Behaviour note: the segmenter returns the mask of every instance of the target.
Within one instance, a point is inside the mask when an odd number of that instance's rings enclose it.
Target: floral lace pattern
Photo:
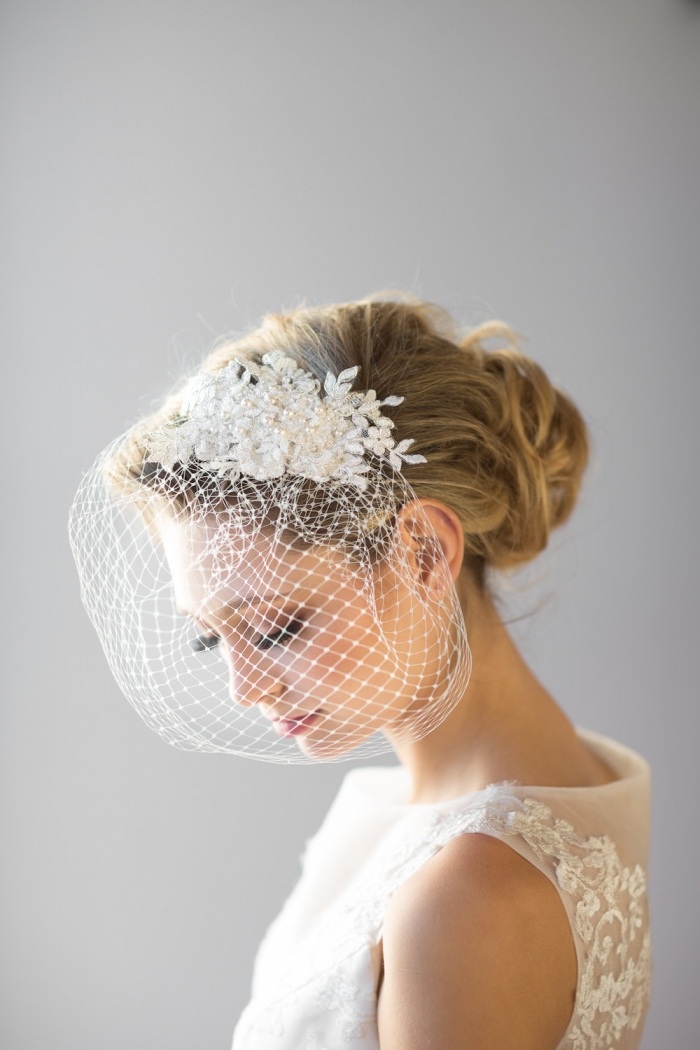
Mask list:
[[[498,836],[541,867],[558,886],[571,920],[580,965],[574,1014],[558,1050],[599,1050],[630,1045],[623,1039],[641,1024],[649,997],[651,965],[645,875],[641,866],[624,867],[612,840],[606,836],[582,837],[570,823],[557,817],[547,805],[531,798],[519,798],[509,792],[510,785],[497,785],[487,789],[458,811],[431,807],[409,815],[390,831],[383,843],[344,893],[316,919],[289,961],[289,967],[274,989],[254,999],[241,1019],[244,1028],[233,1050],[273,1046],[270,1035],[284,1036],[284,1047],[306,1046],[306,1050],[326,1050],[341,1045],[367,1050],[377,1049],[375,980],[370,961],[370,949],[381,940],[384,913],[395,890],[453,837],[462,833],[479,832]],[[267,1041],[255,1041],[255,1033],[267,1035]]]
[[[581,838],[569,822],[554,817],[550,809],[542,803],[527,798],[523,811],[512,812],[505,822],[510,833],[520,835],[540,858],[550,858],[555,862],[556,877],[561,890],[575,901],[575,928],[584,946],[574,1017],[566,1045],[573,1050],[601,1050],[615,1045],[627,1029],[635,1030],[640,1023],[649,1000],[651,979],[651,953],[645,873],[639,864],[631,868],[622,866],[614,843],[606,836]]]
[[[395,422],[381,414],[381,407],[399,405],[405,398],[392,394],[380,402],[374,390],[352,392],[351,385],[359,370],[358,365],[344,370],[336,377],[328,371],[323,384],[324,397],[320,395],[320,381],[300,366],[280,348],[262,355],[262,364],[234,359],[218,373],[201,372],[190,381],[184,393],[180,417],[149,435],[149,454],[169,470],[178,462],[199,461],[203,469],[216,471],[218,477],[236,481],[242,473],[261,480],[279,477],[286,473],[307,477],[319,482],[334,480],[365,490],[370,466],[364,457],[367,452],[385,460],[398,472],[404,463],[426,462],[424,455],[406,453],[414,439],[405,439],[397,444],[391,432]]]

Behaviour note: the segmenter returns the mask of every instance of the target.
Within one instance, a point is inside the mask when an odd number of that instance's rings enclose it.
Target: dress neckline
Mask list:
[[[413,803],[408,801],[411,790],[410,772],[404,765],[356,767],[347,774],[349,785],[375,807],[383,807],[397,812],[410,813],[433,809],[444,810],[457,809],[501,793],[535,796],[539,798],[558,796],[572,800],[579,799],[610,798],[621,792],[627,792],[634,783],[649,779],[649,766],[645,759],[635,751],[613,739],[576,725],[576,733],[582,743],[605,762],[616,775],[616,779],[600,785],[586,786],[569,786],[525,785],[513,780],[491,783],[482,789],[449,799],[435,802]]]

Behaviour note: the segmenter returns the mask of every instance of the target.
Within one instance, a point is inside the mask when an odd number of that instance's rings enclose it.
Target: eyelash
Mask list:
[[[220,640],[219,636],[211,634],[210,635],[202,634],[191,640],[190,644],[192,649],[196,652],[202,652],[214,648],[218,645]]]
[[[254,644],[260,651],[269,649],[276,645],[285,645],[293,637],[300,632],[304,625],[300,620],[292,620],[286,627],[273,632],[268,635],[261,635]],[[190,642],[194,651],[201,652],[217,647],[220,641],[220,636],[213,634],[202,634]]]
[[[273,632],[269,635],[261,635],[255,644],[257,649],[264,650],[269,649],[276,645],[286,645],[290,639],[300,632],[304,625],[300,620],[291,620],[289,624],[283,628]]]

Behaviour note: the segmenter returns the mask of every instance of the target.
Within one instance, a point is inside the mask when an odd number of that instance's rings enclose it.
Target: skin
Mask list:
[[[454,838],[400,887],[388,906],[379,953],[378,1024],[381,1050],[446,1050],[464,1046],[472,1050],[554,1050],[566,1030],[575,1001],[577,962],[568,919],[556,889],[544,875],[503,843],[486,835],[472,834]],[[397,751],[411,773],[414,802],[434,802],[456,797],[511,778],[524,784],[572,787],[601,785],[615,779],[614,774],[580,742],[571,723],[525,663],[491,601],[463,568],[463,533],[457,516],[446,505],[431,501],[428,512],[460,595],[473,657],[472,676],[463,700],[430,735]]]
[[[390,647],[382,643],[362,595],[341,575],[339,562],[307,551],[275,557],[263,539],[247,551],[236,575],[226,575],[209,553],[212,538],[206,522],[184,531],[181,524],[162,522],[162,540],[172,569],[178,606],[206,631],[218,633],[236,704],[258,705],[267,716],[285,718],[320,710],[320,722],[294,740],[306,753],[321,760],[348,750],[379,728],[386,734],[412,778],[412,803],[430,803],[456,798],[505,780],[541,786],[588,787],[613,781],[615,774],[585,747],[565,715],[523,660],[488,594],[481,590],[465,568],[463,529],[451,507],[425,498],[403,508],[396,523],[409,568],[426,604],[433,606],[438,634],[445,590],[454,584],[462,607],[473,660],[470,682],[448,715],[430,733],[411,743],[400,742],[408,711],[421,704],[440,680],[441,662],[420,657],[424,696],[411,692]],[[554,1050],[566,1029],[574,1003],[578,967],[568,919],[556,889],[541,872],[503,843],[486,835],[468,834],[453,839],[398,888],[385,913],[383,938],[376,950],[378,1023],[381,1050],[494,1050]],[[403,667],[416,649],[426,650],[425,623],[417,630],[410,592],[388,578],[377,582],[379,610],[391,609]],[[304,632],[279,649],[260,652],[255,641],[297,618],[305,622]],[[250,595],[265,599],[252,605]]]
[[[265,535],[253,539],[221,534],[215,519],[173,519],[165,515],[157,528],[172,572],[177,608],[194,621],[201,632],[219,637],[218,651],[228,666],[230,697],[235,701],[232,718],[239,707],[257,707],[268,719],[294,719],[319,711],[319,722],[293,741],[309,757],[323,761],[344,754],[379,730],[400,736],[424,710],[446,668],[440,656],[449,618],[435,594],[435,617],[426,617],[424,607],[417,603],[403,577],[380,566],[373,577],[374,612],[361,589],[368,580],[353,570],[349,579],[338,552],[294,551],[274,546]],[[298,622],[304,629],[283,644],[261,651],[259,640]],[[441,593],[451,582],[447,568],[442,564]],[[378,631],[378,619],[383,623],[387,636]]]

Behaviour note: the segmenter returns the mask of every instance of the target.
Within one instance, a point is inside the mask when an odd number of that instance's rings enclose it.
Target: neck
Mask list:
[[[523,783],[566,782],[567,771],[559,756],[580,747],[572,725],[525,663],[488,594],[472,587],[463,596],[466,628],[473,659],[471,678],[463,695],[448,716],[427,736],[417,742],[395,748],[400,760],[410,770],[413,786],[412,803],[435,802],[457,797],[481,789],[490,783],[513,779]]]

